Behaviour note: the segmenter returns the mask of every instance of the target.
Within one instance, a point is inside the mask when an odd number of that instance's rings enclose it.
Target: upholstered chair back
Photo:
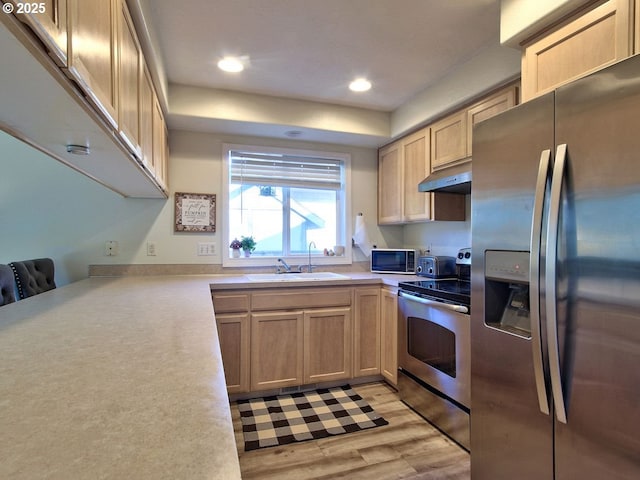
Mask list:
[[[13,271],[20,299],[27,298],[56,288],[54,277],[54,263],[52,259],[48,258],[37,259],[14,262],[9,264]]]
[[[7,265],[0,265],[0,306],[15,302],[15,282],[13,273],[11,268]]]

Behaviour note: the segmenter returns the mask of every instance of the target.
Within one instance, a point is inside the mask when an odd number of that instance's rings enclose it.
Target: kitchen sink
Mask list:
[[[277,274],[273,273],[253,274],[246,275],[246,277],[249,281],[256,282],[276,282],[299,281],[312,281],[331,280],[348,279],[348,276],[331,272],[313,272],[309,273],[289,273]]]

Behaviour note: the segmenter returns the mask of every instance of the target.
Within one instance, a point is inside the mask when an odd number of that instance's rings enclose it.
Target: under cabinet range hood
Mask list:
[[[471,181],[472,177],[471,168],[471,161],[467,163],[446,168],[432,173],[421,182],[419,183],[418,190],[421,192],[440,192],[464,194],[471,194]]]

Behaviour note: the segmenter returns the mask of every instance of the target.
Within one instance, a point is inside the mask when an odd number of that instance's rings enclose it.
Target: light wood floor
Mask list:
[[[359,432],[292,444],[280,447],[273,447],[244,452],[241,423],[237,406],[234,402],[231,407],[242,476],[244,480],[255,479],[266,480],[270,479],[287,480],[319,479],[382,480],[402,479],[415,480],[466,480],[470,478],[469,454],[425,421],[401,402],[395,390],[383,383],[352,386],[381,416],[388,420],[388,425]]]

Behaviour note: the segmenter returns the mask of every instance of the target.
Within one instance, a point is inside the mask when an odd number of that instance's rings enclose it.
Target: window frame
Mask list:
[[[340,191],[344,197],[344,225],[337,228],[344,231],[345,254],[339,257],[335,256],[325,256],[321,254],[311,254],[312,265],[352,265],[352,242],[353,228],[351,220],[352,216],[351,195],[351,154],[345,153],[280,147],[223,143],[222,151],[222,201],[218,203],[222,208],[222,237],[221,254],[223,267],[241,267],[276,266],[276,258],[281,258],[294,267],[308,264],[308,256],[297,255],[265,257],[257,256],[234,258],[230,257],[229,196],[230,170],[230,151],[237,150],[255,153],[299,155],[300,156],[320,157],[342,161],[344,171],[343,180],[343,186]],[[324,248],[319,244],[317,248]]]

